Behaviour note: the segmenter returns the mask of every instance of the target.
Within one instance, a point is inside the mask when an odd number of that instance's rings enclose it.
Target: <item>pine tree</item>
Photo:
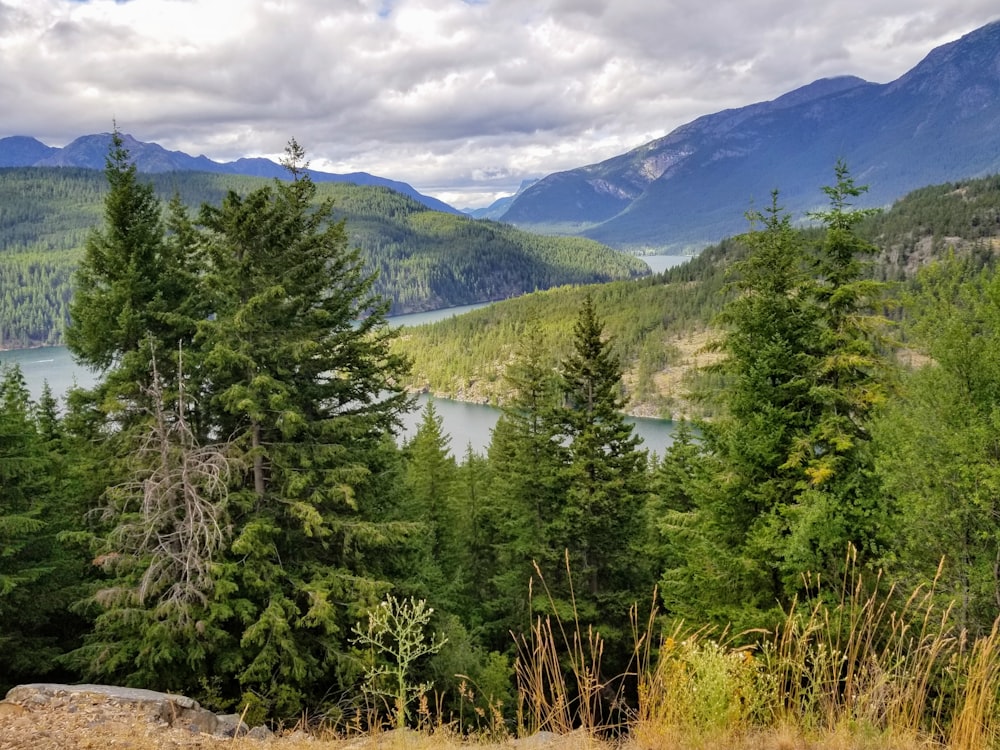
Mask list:
[[[449,612],[457,612],[459,591],[463,587],[459,519],[456,503],[458,468],[449,448],[450,438],[443,430],[442,421],[435,408],[432,400],[428,400],[416,433],[406,446],[407,460],[405,511],[408,519],[420,523],[424,529],[421,539],[422,556],[419,577],[427,588],[425,595],[440,609]]]
[[[814,418],[788,458],[788,465],[804,470],[807,485],[789,519],[793,534],[784,551],[786,559],[785,582],[789,592],[797,589],[802,571],[808,570],[831,582],[841,580],[843,564],[849,546],[856,550],[862,565],[876,567],[886,562],[893,512],[879,483],[875,469],[870,427],[875,410],[885,401],[892,373],[886,336],[888,321],[878,313],[886,294],[886,284],[864,277],[865,263],[877,250],[858,235],[857,228],[874,210],[852,208],[852,202],[868,189],[855,184],[845,163],[839,160],[835,167],[836,184],[823,188],[830,201],[829,209],[812,215],[824,224],[823,240],[814,257],[813,282],[807,289],[819,311],[808,397]]]
[[[389,586],[375,576],[380,551],[405,539],[410,527],[374,521],[362,513],[378,484],[371,471],[393,447],[387,439],[409,401],[399,384],[407,363],[388,349],[393,334],[384,322],[388,304],[372,293],[373,277],[365,271],[358,251],[349,249],[343,223],[333,221],[330,202],[314,205],[316,189],[306,174],[299,147],[292,141],[285,162],[294,180],[261,188],[243,197],[230,193],[219,208],[203,206],[201,216],[210,269],[202,281],[214,315],[200,322],[195,344],[203,353],[199,368],[210,392],[214,431],[229,436],[249,467],[231,487],[229,499],[234,535],[225,561],[220,565],[210,620],[233,638],[216,668],[232,676],[245,693],[252,692],[281,715],[299,712],[311,691],[331,685],[349,669],[344,659],[350,626]]]
[[[686,560],[680,571],[681,590],[700,590],[702,616],[741,628],[759,624],[803,592],[803,576],[808,573],[825,581],[840,581],[849,547],[859,550],[865,563],[877,560],[890,516],[875,482],[868,429],[871,412],[883,394],[887,368],[879,349],[880,319],[869,311],[880,299],[881,286],[862,280],[859,256],[871,249],[853,233],[864,212],[850,212],[848,198],[859,194],[842,163],[836,166],[837,185],[827,189],[832,209],[817,216],[827,225],[822,245],[812,257],[774,198],[766,213],[751,213],[752,231],[742,238],[750,253],[734,266],[736,298],[726,306],[721,320],[727,327],[718,347],[725,357],[714,369],[722,383],[723,417],[702,427],[704,450],[693,461],[713,478],[695,497],[695,510],[684,532]]]
[[[394,470],[396,449],[391,436],[409,402],[399,383],[407,363],[388,349],[392,334],[385,322],[386,303],[371,292],[373,282],[356,250],[349,250],[343,223],[332,220],[332,204],[315,201],[317,191],[305,172],[301,149],[292,141],[286,163],[293,180],[269,184],[244,196],[230,192],[219,206],[203,206],[194,223],[175,199],[160,244],[166,260],[157,267],[161,298],[173,297],[173,307],[147,321],[146,372],[132,396],[132,417],[113,443],[120,458],[129,455],[106,497],[108,528],[104,535],[109,581],[96,601],[104,606],[93,634],[76,655],[96,677],[202,694],[217,702],[250,701],[257,715],[293,716],[334,685],[347,686],[356,667],[347,657],[350,629],[392,585],[381,574],[394,568],[384,560],[414,532],[411,524],[391,520],[393,495],[378,472]],[[225,458],[219,472],[198,481],[190,470],[208,451]],[[176,496],[148,493],[150,485],[169,488],[182,475],[187,489]],[[184,535],[192,527],[219,531],[213,538]],[[131,532],[145,523],[152,548]],[[199,559],[178,569],[177,554],[191,554]],[[191,526],[195,505],[208,527]],[[163,571],[180,570],[173,584]],[[102,387],[115,396],[117,382]],[[139,518],[152,509],[154,520]]]

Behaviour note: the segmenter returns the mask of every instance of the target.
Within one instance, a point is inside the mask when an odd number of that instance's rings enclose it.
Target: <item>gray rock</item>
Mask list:
[[[216,734],[227,737],[242,737],[247,735],[250,730],[248,726],[242,719],[240,714],[217,715],[218,723]]]
[[[16,686],[7,693],[6,701],[22,705],[38,705],[57,704],[64,707],[76,704],[103,704],[128,710],[145,715],[149,720],[162,722],[170,726],[184,727],[193,732],[214,734],[218,731],[219,719],[214,713],[200,707],[197,701],[185,696],[142,689],[90,684],[72,685],[38,683]]]
[[[250,739],[257,740],[264,740],[269,739],[275,735],[270,729],[265,726],[257,726],[251,729],[250,729],[246,736]]]

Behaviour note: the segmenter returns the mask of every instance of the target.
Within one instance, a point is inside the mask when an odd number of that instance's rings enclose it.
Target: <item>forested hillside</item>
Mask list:
[[[499,376],[528,327],[537,326],[553,363],[567,352],[574,318],[585,295],[591,294],[596,308],[605,321],[616,351],[625,363],[632,408],[642,413],[668,416],[692,408],[683,396],[693,385],[680,386],[680,370],[711,358],[699,349],[708,341],[702,333],[713,324],[727,299],[727,270],[747,253],[745,244],[733,238],[708,248],[687,263],[649,278],[595,286],[589,289],[560,288],[525,296],[434,324],[408,329],[396,346],[414,359],[411,384],[440,394],[475,400],[502,401],[507,388]],[[920,267],[952,250],[970,258],[977,269],[991,262],[1000,247],[1000,177],[991,177],[927,187],[910,193],[886,211],[866,216],[857,231],[877,249],[867,261],[871,278],[895,281],[911,279]],[[818,242],[822,235],[816,227],[797,229],[805,242]]]
[[[648,270],[642,262],[585,239],[539,237],[504,225],[436,212],[386,188],[324,183],[317,186],[319,199],[334,199],[336,218],[347,218],[349,241],[361,248],[369,268],[380,271],[375,288],[391,301],[394,314],[500,299],[559,284],[596,282],[642,275]],[[7,348],[61,342],[71,293],[71,278],[89,231],[100,223],[106,184],[102,173],[70,168],[0,168],[0,346]],[[270,182],[264,179],[196,173],[142,175],[152,183],[158,196],[166,202],[176,193],[188,207],[220,202],[228,191],[247,192]]]

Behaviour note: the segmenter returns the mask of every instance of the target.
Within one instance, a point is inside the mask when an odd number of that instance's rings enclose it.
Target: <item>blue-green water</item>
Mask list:
[[[15,364],[20,366],[32,396],[37,400],[45,381],[59,400],[73,386],[89,387],[96,382],[97,374],[75,363],[69,351],[64,347],[47,347],[25,350],[0,351],[0,366]],[[490,406],[437,398],[434,405],[442,418],[445,431],[451,436],[451,451],[460,460],[469,444],[477,452],[484,453],[490,442],[492,429],[500,415],[500,411]],[[672,441],[673,423],[668,420],[629,418],[647,449],[661,455]],[[470,305],[457,308],[394,317],[389,321],[394,325],[417,325],[457,315],[484,305]],[[423,407],[429,397],[422,394],[417,400],[418,408],[406,416],[402,438],[412,437],[419,423]],[[650,256],[656,258],[673,256]]]

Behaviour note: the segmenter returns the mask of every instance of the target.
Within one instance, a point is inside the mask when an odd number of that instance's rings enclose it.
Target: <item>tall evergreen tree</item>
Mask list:
[[[518,351],[503,375],[512,393],[494,429],[488,452],[490,475],[482,523],[490,530],[481,537],[488,546],[478,551],[482,567],[492,572],[489,584],[482,589],[481,601],[484,636],[489,648],[505,652],[513,648],[510,633],[525,633],[532,622],[529,607],[529,584],[535,573],[535,561],[549,570],[561,570],[562,552],[546,534],[563,506],[566,489],[565,466],[566,449],[560,441],[555,416],[560,397],[555,369],[537,325],[530,324],[521,336]]]
[[[702,616],[747,627],[803,591],[803,575],[808,572],[832,582],[840,581],[849,545],[860,551],[864,561],[878,560],[889,515],[875,482],[867,423],[884,390],[886,369],[878,338],[882,320],[870,312],[880,300],[880,286],[862,279],[860,256],[871,249],[853,233],[863,213],[851,212],[848,199],[859,194],[842,162],[837,164],[835,186],[827,189],[832,209],[817,215],[827,227],[822,244],[812,258],[774,198],[767,212],[752,214],[752,231],[743,238],[750,254],[734,266],[736,296],[721,316],[727,328],[718,346],[725,358],[714,368],[722,378],[724,417],[702,427],[705,451],[696,457],[700,467],[716,477],[697,498],[682,581],[699,583],[705,597],[697,605]]]
[[[794,534],[785,549],[786,562],[785,579],[787,590],[796,590],[802,571],[809,570],[832,583],[840,581],[848,544],[856,550],[863,565],[876,566],[887,561],[893,511],[879,483],[875,467],[870,428],[874,411],[885,401],[892,376],[886,333],[888,322],[878,311],[885,303],[886,285],[864,276],[865,265],[876,249],[858,235],[857,226],[875,211],[853,208],[851,203],[868,189],[855,184],[844,161],[838,161],[835,167],[836,184],[822,188],[830,200],[829,209],[812,215],[824,224],[823,240],[814,257],[814,280],[805,292],[811,294],[818,310],[818,323],[808,397],[815,419],[796,444],[787,464],[805,471],[806,487],[789,519]]]
[[[603,326],[588,295],[575,322],[573,350],[561,364],[559,383],[563,403],[555,416],[558,432],[568,449],[563,473],[567,489],[561,506],[547,527],[545,536],[556,550],[566,550],[571,580],[555,565],[543,571],[559,583],[552,590],[557,591],[563,607],[570,606],[570,585],[580,620],[597,625],[609,644],[625,642],[629,608],[637,599],[648,597],[652,589],[652,573],[637,554],[642,544],[642,511],[646,490],[646,455],[638,447],[641,441],[620,410],[625,406],[620,362],[603,336]]]
[[[78,527],[80,519],[74,517],[60,482],[61,462],[58,422],[51,413],[40,414],[30,398],[19,367],[5,369],[0,380],[0,692],[24,680],[67,679],[58,659],[79,639],[84,623],[67,611],[72,601],[81,595],[82,571],[81,559],[59,542],[59,533]]]
[[[406,446],[407,459],[406,490],[407,495],[404,505],[408,519],[421,523],[425,529],[421,541],[423,557],[420,576],[427,588],[423,596],[428,597],[437,607],[449,612],[457,612],[459,591],[462,587],[463,574],[460,548],[465,540],[461,539],[456,496],[458,468],[450,450],[450,437],[444,432],[441,418],[432,400],[428,400],[416,433]]]
[[[174,206],[165,244],[175,252],[168,274],[203,311],[194,338],[181,351],[184,364],[165,375],[167,427],[190,426],[189,436],[172,448],[180,458],[204,440],[223,440],[231,474],[225,492],[213,500],[224,535],[198,588],[203,597],[184,618],[160,618],[156,612],[163,599],[127,604],[112,596],[94,634],[80,654],[97,674],[134,683],[150,681],[233,701],[241,698],[277,715],[295,715],[315,695],[351,679],[352,664],[345,657],[351,627],[391,585],[380,577],[379,551],[402,542],[413,528],[388,521],[373,494],[385,488],[373,471],[392,464],[387,455],[396,451],[390,436],[409,400],[398,384],[407,363],[388,349],[392,334],[385,322],[386,303],[372,293],[372,281],[357,251],[349,249],[343,224],[332,220],[330,202],[315,203],[316,188],[306,175],[301,149],[292,141],[285,161],[293,180],[263,187],[243,196],[231,192],[219,207],[203,206],[196,227]],[[134,587],[133,574],[122,569],[111,583]],[[156,436],[156,409],[144,418],[148,436]]]
[[[902,383],[900,397],[891,400],[876,419],[873,443],[877,450],[877,465],[885,493],[897,503],[899,526],[893,545],[894,571],[908,590],[923,586],[935,592],[960,629],[979,636],[988,633],[996,617],[1000,594],[1000,455],[997,438],[1000,415],[1000,278],[994,269],[977,273],[970,261],[952,257],[922,269],[917,277],[916,292],[907,303],[913,338],[930,357],[930,362],[908,374]]]

